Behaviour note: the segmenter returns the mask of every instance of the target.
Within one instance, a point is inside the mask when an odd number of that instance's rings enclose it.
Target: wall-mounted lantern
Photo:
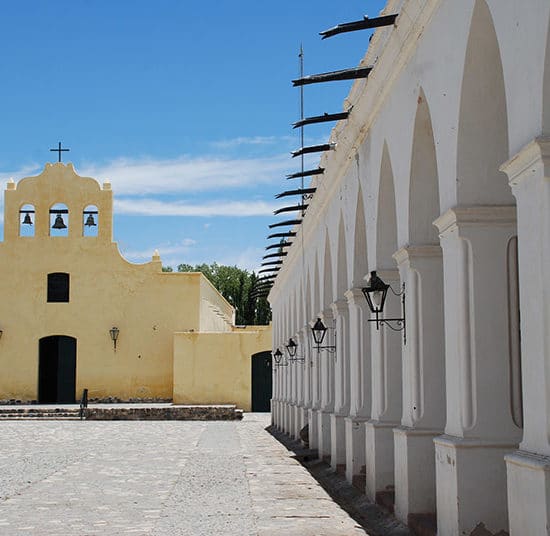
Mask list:
[[[283,354],[279,348],[277,348],[277,350],[273,353],[273,357],[275,361],[275,363],[277,367],[282,366],[288,366],[288,362],[286,360],[282,363]]]
[[[3,330],[1,328],[0,330],[0,339],[1,339],[3,334]]]
[[[297,351],[298,345],[292,338],[290,338],[286,346],[287,351],[289,355],[289,361],[293,362],[297,362],[304,363],[305,361],[305,356],[303,356],[297,355]]]
[[[367,301],[370,310],[375,315],[375,319],[368,319],[369,322],[376,322],[376,326],[377,330],[384,324],[394,331],[403,331],[404,344],[406,344],[406,325],[405,302],[405,283],[403,283],[401,292],[395,292],[391,286],[378,277],[376,271],[372,271],[369,279],[368,286],[361,289]],[[401,297],[402,307],[402,318],[381,318],[380,316],[383,312],[388,290],[389,288],[395,296]]]
[[[113,326],[109,331],[111,340],[112,340],[114,346],[114,350],[116,351],[117,341],[119,336],[119,332],[120,332],[119,328],[115,326]]]
[[[315,324],[311,327],[313,339],[318,353],[322,350],[326,350],[327,352],[335,354],[336,350],[336,345],[331,345],[321,346],[328,330],[320,318],[317,318]]]

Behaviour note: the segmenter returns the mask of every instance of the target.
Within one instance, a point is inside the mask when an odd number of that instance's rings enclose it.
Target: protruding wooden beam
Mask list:
[[[372,19],[367,16],[365,16],[363,20],[350,22],[351,23],[343,23],[319,33],[323,39],[342,33],[386,26],[394,24],[398,15],[395,14],[373,18]]]
[[[268,226],[270,229],[283,226],[287,226],[292,225],[292,226],[301,224],[303,220],[299,219],[296,219],[292,220],[288,220],[280,222],[273,224],[271,224]]]
[[[367,67],[359,67],[311,75],[298,79],[292,80],[293,86],[296,87],[310,84],[334,81],[349,80],[361,78],[367,78],[373,67],[369,66]]]
[[[330,114],[324,113],[323,115],[306,118],[296,122],[292,125],[294,129],[304,126],[312,124],[334,121],[337,121],[345,119],[349,116],[349,111],[344,112]]]
[[[299,178],[316,175],[323,174],[325,170],[323,169],[325,168],[315,168],[317,169],[313,169],[295,173],[286,176],[286,179],[292,179]]]
[[[299,204],[301,205],[298,205],[283,207],[274,211],[274,214],[277,215],[283,213],[289,212],[298,211],[304,212],[308,207],[308,205],[303,204]]]
[[[312,146],[307,146],[291,152],[293,158],[301,155],[306,154],[318,152],[323,152],[328,150],[332,150],[336,148],[336,143],[328,143],[324,144]]]
[[[286,191],[276,195],[275,198],[277,199],[290,196],[297,195],[304,195],[311,194],[315,193],[316,189],[316,188],[312,187],[314,188],[304,188]]]

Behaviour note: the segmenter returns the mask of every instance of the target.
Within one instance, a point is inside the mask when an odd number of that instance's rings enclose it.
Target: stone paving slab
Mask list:
[[[269,422],[269,414],[248,414],[243,421],[51,421],[43,422],[25,421],[0,423],[0,535],[65,536],[120,536],[124,535],[159,536],[356,536],[367,534],[346,512],[342,510],[280,443],[265,430]]]

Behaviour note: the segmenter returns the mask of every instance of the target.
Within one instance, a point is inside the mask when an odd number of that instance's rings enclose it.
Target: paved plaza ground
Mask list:
[[[51,536],[122,535],[177,536],[347,536],[366,535],[365,531],[337,505],[290,452],[265,430],[270,420],[269,414],[247,414],[242,421],[38,421],[0,422],[0,536],[30,535]]]

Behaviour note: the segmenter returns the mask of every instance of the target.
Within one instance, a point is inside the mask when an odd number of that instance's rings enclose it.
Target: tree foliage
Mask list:
[[[177,266],[177,272],[202,272],[220,293],[236,310],[236,325],[267,325],[271,319],[271,311],[266,298],[253,298],[253,292],[257,278],[255,273],[232,266],[221,265],[215,263],[192,265],[183,263]],[[163,271],[172,271],[172,267],[163,267]]]

